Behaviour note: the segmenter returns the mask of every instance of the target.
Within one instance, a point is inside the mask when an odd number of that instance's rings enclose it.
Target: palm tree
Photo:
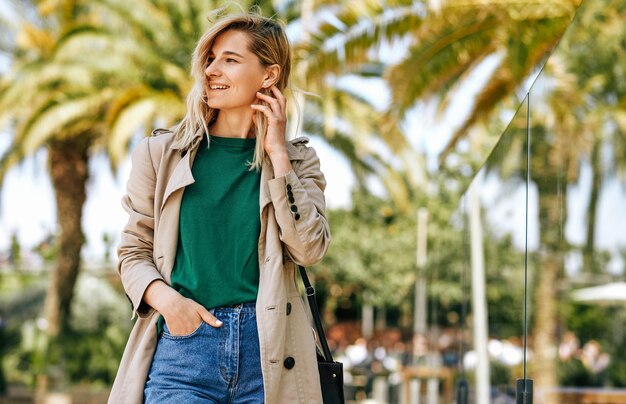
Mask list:
[[[25,9],[20,14],[24,19],[14,24],[14,41],[9,50],[13,56],[11,70],[0,81],[0,121],[9,119],[14,132],[13,141],[8,149],[0,158],[0,186],[8,169],[44,146],[48,151],[48,169],[54,188],[59,229],[59,250],[55,267],[52,271],[45,306],[45,316],[47,320],[49,334],[55,336],[67,326],[69,308],[79,267],[80,252],[84,239],[81,226],[82,208],[86,197],[85,186],[88,176],[88,151],[102,133],[98,123],[103,112],[101,107],[110,96],[109,92],[100,90],[80,66],[66,66],[62,60],[54,61],[60,40],[80,22],[89,20],[92,16],[87,7],[80,1],[61,1],[55,10],[45,9],[46,3],[16,3]]]
[[[169,122],[183,115],[184,97],[191,85],[187,72],[187,59],[193,48],[193,42],[202,28],[199,2],[173,9],[177,2],[167,2],[169,8],[142,1],[143,13],[127,16],[135,30],[145,34],[145,27],[152,27],[148,35],[154,35],[152,44],[127,41],[115,33],[123,22],[92,2],[76,0],[53,1],[34,1],[29,4],[14,2],[19,21],[2,24],[3,32],[16,38],[7,50],[13,57],[11,69],[0,81],[0,123],[9,121],[13,132],[12,144],[0,158],[0,185],[9,169],[42,148],[48,149],[48,166],[56,198],[57,217],[59,224],[59,250],[56,265],[52,272],[45,307],[49,335],[58,335],[67,325],[73,290],[80,267],[80,251],[85,239],[81,228],[82,210],[86,197],[85,186],[89,176],[88,162],[92,155],[101,151],[107,153],[113,172],[128,150],[128,136],[142,124],[151,122],[157,116]],[[163,26],[168,26],[170,31],[164,32]]]

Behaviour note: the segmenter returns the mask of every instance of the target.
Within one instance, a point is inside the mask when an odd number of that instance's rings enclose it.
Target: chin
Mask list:
[[[208,98],[206,102],[206,103],[210,108],[215,109],[221,109],[225,107],[223,102],[218,102],[220,101],[210,98]]]

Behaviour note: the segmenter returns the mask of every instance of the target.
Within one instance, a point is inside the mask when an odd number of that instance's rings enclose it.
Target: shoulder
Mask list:
[[[173,143],[174,139],[174,132],[168,129],[162,128],[158,128],[153,130],[148,138],[151,144],[157,147],[161,147],[168,148]]]
[[[152,150],[153,149],[159,147],[163,148],[168,147],[171,145],[174,139],[174,134],[172,131],[165,129],[156,129],[152,131],[150,136],[147,136],[141,139],[135,148],[136,149],[144,149],[148,148]]]
[[[156,172],[164,158],[168,158],[169,155],[174,154],[171,148],[174,138],[174,133],[166,129],[154,129],[150,136],[143,137],[134,148],[131,154],[133,161],[138,163],[141,162],[149,161],[154,171]]]
[[[301,136],[294,139],[287,141],[287,150],[291,161],[292,160],[304,160],[311,157],[311,155],[315,155],[315,151],[312,146],[308,146],[309,138],[305,136]]]
[[[161,128],[157,128],[152,131],[150,136],[148,136],[141,141],[147,143],[147,147],[151,155],[155,157],[160,157],[166,155],[170,152],[174,151],[171,147],[174,142],[174,132],[168,129]]]
[[[299,146],[304,146],[309,143],[309,138],[306,136],[300,136],[296,138],[288,141],[290,143],[295,146],[301,147]]]

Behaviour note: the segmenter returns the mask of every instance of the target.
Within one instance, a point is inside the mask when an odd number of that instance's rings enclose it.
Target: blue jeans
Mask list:
[[[144,402],[149,404],[166,403],[186,404],[205,403],[217,403],[256,404],[264,402],[264,394],[255,306],[254,301],[237,305],[214,308],[209,311],[224,324],[216,329],[203,321],[195,331],[186,336],[172,336],[165,323],[162,335],[158,339],[156,349],[144,389]]]

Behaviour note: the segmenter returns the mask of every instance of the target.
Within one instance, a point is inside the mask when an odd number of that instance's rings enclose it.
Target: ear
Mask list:
[[[269,88],[277,82],[280,76],[281,67],[277,64],[274,64],[266,68],[266,72],[262,86],[264,88]]]

